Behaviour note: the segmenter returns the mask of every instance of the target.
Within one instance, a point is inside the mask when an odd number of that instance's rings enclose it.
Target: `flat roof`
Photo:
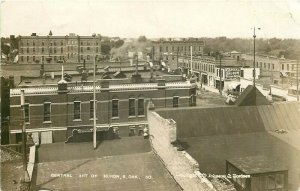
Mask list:
[[[234,166],[236,167],[244,173],[250,175],[264,173],[276,172],[280,171],[284,171],[288,170],[287,167],[286,167],[279,162],[275,160],[264,155],[258,155],[260,156],[255,155],[257,156],[250,156],[238,158],[234,158],[227,160],[230,163]]]
[[[105,140],[94,150],[92,146],[92,142],[78,143],[59,143],[40,145],[37,158],[38,158],[36,178],[36,189],[85,190],[93,190],[106,191],[104,190],[117,191],[122,190],[127,191],[138,190],[161,191],[181,191],[179,186],[172,177],[156,155],[151,149],[149,140],[139,136],[135,137],[127,137],[119,139],[109,140]]]

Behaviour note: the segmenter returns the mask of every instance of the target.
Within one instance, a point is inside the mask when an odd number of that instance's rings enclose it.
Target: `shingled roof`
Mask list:
[[[269,105],[271,104],[263,94],[255,87],[251,85],[248,85],[247,87],[237,99],[235,105],[240,106],[250,106],[265,105]]]

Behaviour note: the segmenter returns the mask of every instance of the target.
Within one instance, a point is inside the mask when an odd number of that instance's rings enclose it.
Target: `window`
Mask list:
[[[44,47],[42,47],[42,53],[44,53]]]
[[[90,118],[92,119],[94,115],[94,100],[90,100]]]
[[[35,46],[35,42],[33,42],[33,46]]]
[[[284,70],[284,64],[282,64],[282,70]]]
[[[82,53],[83,51],[83,47],[82,46],[80,50],[81,50]]]
[[[178,107],[179,105],[179,97],[173,97],[173,107]]]
[[[29,53],[29,48],[27,48],[27,53]]]
[[[118,105],[118,100],[114,99],[113,101],[112,99],[112,117],[118,117],[118,108],[119,110]]]
[[[90,50],[90,47],[87,47],[87,50]]]
[[[58,52],[57,51],[55,47],[54,48],[54,53]]]
[[[190,97],[190,106],[196,106],[196,95],[194,94],[193,93]]]
[[[99,48],[97,46],[96,48],[96,52],[99,52]]]
[[[83,60],[83,55],[81,55],[81,60]]]
[[[45,102],[44,105],[44,121],[51,121],[51,103],[49,102]]]
[[[29,61],[29,56],[27,56],[27,61]]]
[[[26,123],[29,123],[29,103],[25,103],[24,108],[25,115],[25,119],[24,119]]]
[[[61,53],[63,53],[63,47],[61,47]]]
[[[130,98],[129,101],[129,116],[135,116],[136,115],[135,112],[135,99],[134,98]]]
[[[270,69],[270,63],[268,63],[268,69]]]
[[[264,63],[264,68],[266,68],[266,63]]]
[[[287,70],[289,70],[289,64],[287,64]]]
[[[140,98],[139,100],[138,98],[138,115],[144,115],[144,99]]]
[[[61,41],[61,46],[63,46],[63,41]]]
[[[44,46],[44,42],[42,42],[42,46]]]
[[[274,64],[272,64],[272,68],[274,71]]]
[[[35,61],[35,56],[33,56],[33,61]]]
[[[90,55],[87,55],[87,60],[90,60]]]
[[[81,119],[81,102],[79,101],[74,101],[74,119]]]

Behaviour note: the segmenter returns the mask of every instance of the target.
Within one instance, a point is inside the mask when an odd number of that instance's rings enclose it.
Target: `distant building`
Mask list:
[[[152,44],[152,56],[154,61],[159,62],[164,61],[168,67],[172,70],[173,70],[177,69],[178,65],[178,59],[177,59],[179,55],[191,55],[191,51],[194,56],[198,56],[203,55],[204,41],[196,39],[173,40],[171,40],[171,39],[169,40],[153,41]]]
[[[48,36],[39,36],[34,33],[30,36],[20,36],[19,43],[19,58],[18,63],[23,64],[32,64],[37,63],[41,64],[44,63],[57,63],[65,61],[66,62],[74,62],[79,63],[84,61],[89,62],[93,62],[93,60],[96,56],[100,57],[101,53],[101,36],[97,35],[89,36],[79,36],[72,33],[68,35],[64,36],[53,36],[51,32]]]

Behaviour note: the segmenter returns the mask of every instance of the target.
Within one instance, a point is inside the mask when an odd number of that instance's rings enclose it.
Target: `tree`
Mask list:
[[[8,55],[10,52],[10,46],[6,45],[8,44],[2,43],[1,44],[1,50],[3,54]]]
[[[102,44],[101,47],[101,52],[106,55],[108,55],[110,52],[111,48],[109,44]]]
[[[147,40],[148,39],[144,36],[140,36],[138,39],[138,42],[146,42]]]

